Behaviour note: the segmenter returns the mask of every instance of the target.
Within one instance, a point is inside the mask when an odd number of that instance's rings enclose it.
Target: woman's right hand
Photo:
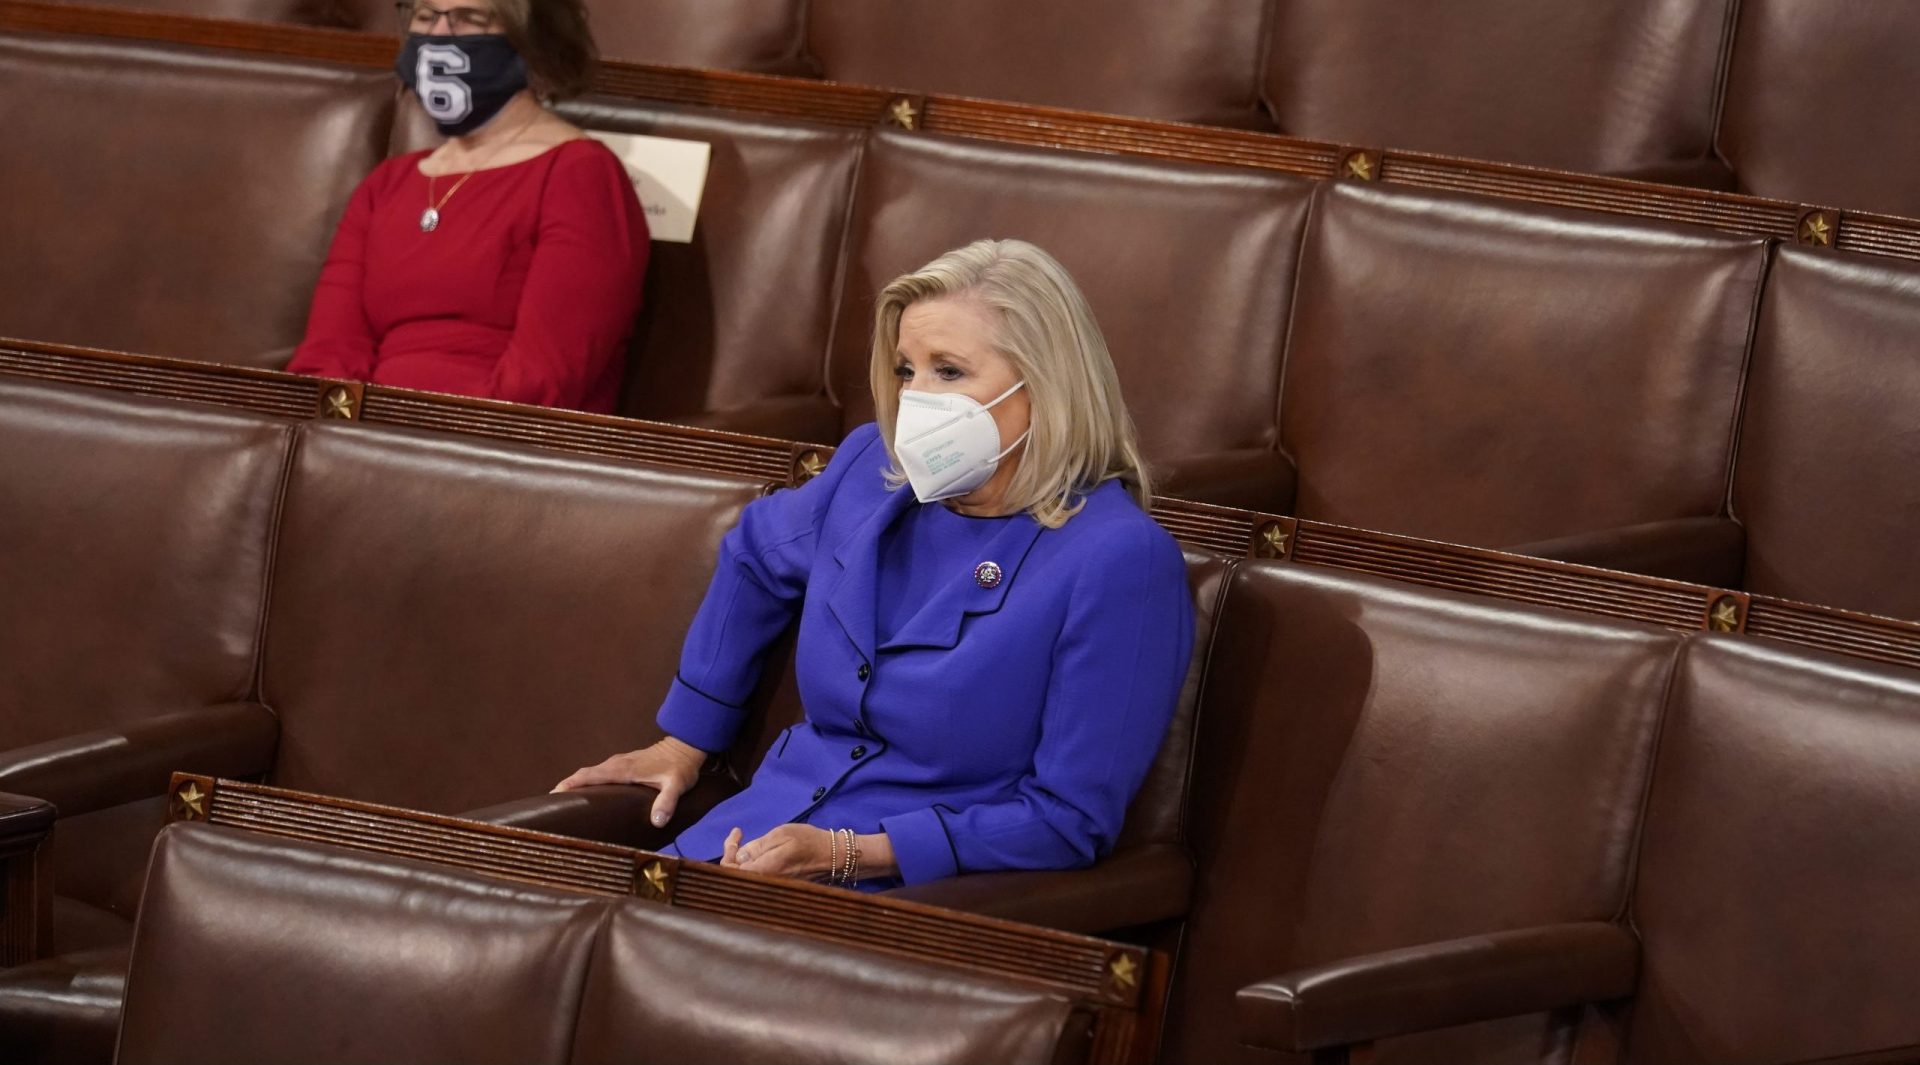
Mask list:
[[[669,736],[644,749],[617,754],[595,765],[581,768],[563,780],[551,790],[556,793],[586,786],[608,784],[646,785],[656,789],[657,795],[652,807],[651,820],[654,827],[663,827],[670,821],[679,797],[695,784],[707,756],[704,752],[676,738]]]

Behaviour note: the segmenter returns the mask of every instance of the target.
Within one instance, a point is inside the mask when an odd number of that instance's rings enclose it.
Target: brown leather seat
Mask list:
[[[10,638],[0,648],[9,705],[0,784],[60,805],[57,883],[81,904],[58,907],[47,950],[81,949],[123,940],[138,898],[145,855],[163,817],[166,776],[176,768],[311,787],[449,812],[543,790],[574,767],[644,742],[674,668],[684,627],[705,588],[719,539],[761,483],[366,426],[301,425],[247,415],[0,379],[0,450],[35,460],[8,464],[0,511],[19,506],[24,536],[0,561],[14,593],[0,601]],[[63,1009],[38,976],[0,978],[0,1030],[43,1029],[44,1014]],[[110,990],[119,957],[98,953],[72,962],[69,979]],[[261,686],[278,713],[236,699],[252,698],[262,621],[270,627]],[[52,1024],[86,1027],[97,1045],[97,1010],[74,1010]]]
[[[805,1062],[883,1065],[907,1061],[1044,1063],[1083,1060],[1087,1051],[1085,1024],[1060,998],[1005,982],[961,974],[943,967],[761,930],[713,916],[637,902],[617,906],[596,945],[583,996],[572,1061],[576,1065],[636,1062],[718,1062],[766,1065]]]
[[[1734,167],[1741,189],[1758,195],[1851,209],[1920,216],[1920,190],[1911,179],[1917,162],[1911,125],[1912,102],[1920,92],[1920,67],[1913,62],[1914,41],[1920,38],[1920,8],[1900,0],[1854,0],[1840,5],[1808,0],[1742,0],[1730,59],[1718,137],[1719,150]]]
[[[1282,133],[1382,148],[1390,147],[1596,172],[1725,184],[1725,170],[1710,158],[1721,51],[1732,9],[1731,0],[1626,0],[1597,4],[1518,4],[1505,0],[1459,0],[1410,6],[1393,0],[1274,0],[1265,78],[1268,105]]]
[[[815,67],[804,52],[804,0],[587,0],[592,29],[602,58],[628,62],[786,74],[811,74]]]
[[[929,0],[834,0],[808,4],[808,43],[825,77],[832,80],[890,87],[912,92],[958,94],[1189,122],[1243,127],[1264,125],[1257,95],[1266,0],[1188,0],[1177,5],[1144,0],[974,0],[960,4]]]
[[[1396,948],[1542,925],[1616,920],[1625,910],[1632,851],[1664,694],[1680,639],[1673,633],[1281,563],[1247,562],[1236,569],[1218,625],[1199,721],[1187,830],[1198,864],[1193,904],[1175,973],[1164,1055],[1170,1061],[1249,1062],[1283,1059],[1236,1044],[1233,1005],[1237,989],[1275,974]],[[1537,1015],[1378,1044],[1382,1061],[1538,1061],[1576,1036],[1570,1019]]]
[[[1920,361],[1914,358],[1913,338],[1920,329],[1920,265],[1806,248],[1780,248],[1771,267],[1753,349],[1732,502],[1733,513],[1747,529],[1745,588],[1755,592],[1910,619],[1920,619],[1920,575],[1913,566],[1915,529],[1920,526],[1920,489],[1913,475],[1920,458],[1920,437],[1912,429],[1920,401]]]
[[[263,838],[220,827],[175,825],[163,832],[155,848],[126,990],[126,1001],[116,1060],[121,1063],[274,1061],[566,1063],[586,968],[610,906],[604,898],[521,885],[323,846]]]
[[[157,843],[129,977],[117,1058],[123,1065],[181,1061],[444,1062],[485,1063],[898,1061],[1043,1063],[1084,1059],[1087,1026],[1068,1001],[1042,990],[859,949],[809,940],[634,899],[617,900],[502,881],[434,865],[201,825],[175,825]]]
[[[115,1037],[120,1020],[130,948],[125,942],[117,947],[58,955],[0,971],[0,1029],[9,1062],[25,1065],[99,1065],[112,1061]]]
[[[0,232],[7,234],[7,254],[0,261],[0,334],[253,366],[281,366],[303,334],[311,293],[338,217],[356,183],[382,158],[394,100],[392,74],[295,60],[254,58],[177,46],[96,39],[0,35],[0,119],[11,148],[0,156]]]
[[[272,783],[448,813],[545,790],[574,768],[656,737],[652,716],[675,674],[683,632],[707,587],[720,538],[764,487],[754,481],[574,457],[423,432],[314,425],[304,430],[280,520],[261,691],[282,718]]]
[[[864,131],[673,105],[643,106],[602,97],[571,103],[565,113],[584,128],[707,142],[714,148],[693,243],[653,243],[641,320],[628,373],[621,414],[836,444],[840,419],[825,400],[825,362],[841,248]]]
[[[975,239],[1016,237],[1034,242],[1058,258],[1084,290],[1109,345],[1147,454],[1166,494],[1268,510],[1284,509],[1291,496],[1291,470],[1274,449],[1278,375],[1298,243],[1313,185],[1297,178],[1237,169],[1147,162],[885,131],[872,137],[862,166],[829,368],[829,385],[848,429],[871,418],[868,374],[874,294],[892,278]]]
[[[1571,211],[1345,182],[1326,188],[1305,240],[1280,414],[1283,445],[1298,469],[1297,516],[1727,585],[1738,580],[1739,530],[1723,518],[1734,426],[1754,304],[1765,260],[1763,241],[1656,223],[1606,220]]]
[[[1646,946],[1623,1060],[1715,1063],[1819,1060],[1912,1061],[1920,1054],[1920,1014],[1912,1006],[1912,975],[1920,950],[1920,924],[1914,921],[1913,886],[1920,878],[1920,685],[1911,671],[1731,638],[1700,636],[1685,651],[1660,741],[1634,895],[1633,921]]]
[[[266,768],[273,750],[273,718],[251,699],[275,507],[295,429],[287,422],[209,407],[116,396],[96,390],[0,378],[0,454],[7,456],[0,494],[0,525],[7,545],[0,558],[0,787],[52,801],[60,811],[57,882],[76,903],[56,909],[53,948],[77,949],[126,936],[147,841],[158,826],[168,772],[191,764],[224,774],[249,774]],[[147,751],[144,757],[117,758],[125,747]]]

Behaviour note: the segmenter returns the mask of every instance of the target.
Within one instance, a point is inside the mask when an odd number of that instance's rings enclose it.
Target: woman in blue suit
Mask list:
[[[688,634],[677,677],[657,719],[668,738],[573,773],[556,788],[631,782],[658,788],[652,820],[663,826],[707,756],[733,742],[768,649],[798,616],[797,677],[807,715],[777,740],[747,787],[676,838],[681,855],[759,871],[874,889],[978,871],[1086,867],[1108,852],[1166,731],[1189,658],[1194,624],[1181,551],[1144,510],[1150,489],[1105,343],[1076,285],[1057,262],[1035,246],[1013,240],[975,242],[889,284],[878,300],[871,375],[877,422],[853,430],[824,471],[801,488],[752,503],[723,542],[716,574]]]

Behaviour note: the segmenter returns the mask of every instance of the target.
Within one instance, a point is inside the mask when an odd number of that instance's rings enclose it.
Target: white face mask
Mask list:
[[[894,451],[919,502],[926,503],[967,495],[991,478],[1000,460],[1026,439],[1030,429],[1004,449],[1000,449],[998,427],[988,411],[1025,385],[1019,381],[985,406],[969,397],[955,393],[932,394],[913,391],[900,392],[894,436]]]

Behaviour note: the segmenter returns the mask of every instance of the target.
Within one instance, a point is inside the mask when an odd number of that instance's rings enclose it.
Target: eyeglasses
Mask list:
[[[444,17],[448,33],[455,35],[482,34],[493,31],[495,18],[491,11],[480,8],[463,6],[440,10],[429,4],[412,0],[399,0],[396,7],[400,21],[407,32],[425,34],[432,33]]]

